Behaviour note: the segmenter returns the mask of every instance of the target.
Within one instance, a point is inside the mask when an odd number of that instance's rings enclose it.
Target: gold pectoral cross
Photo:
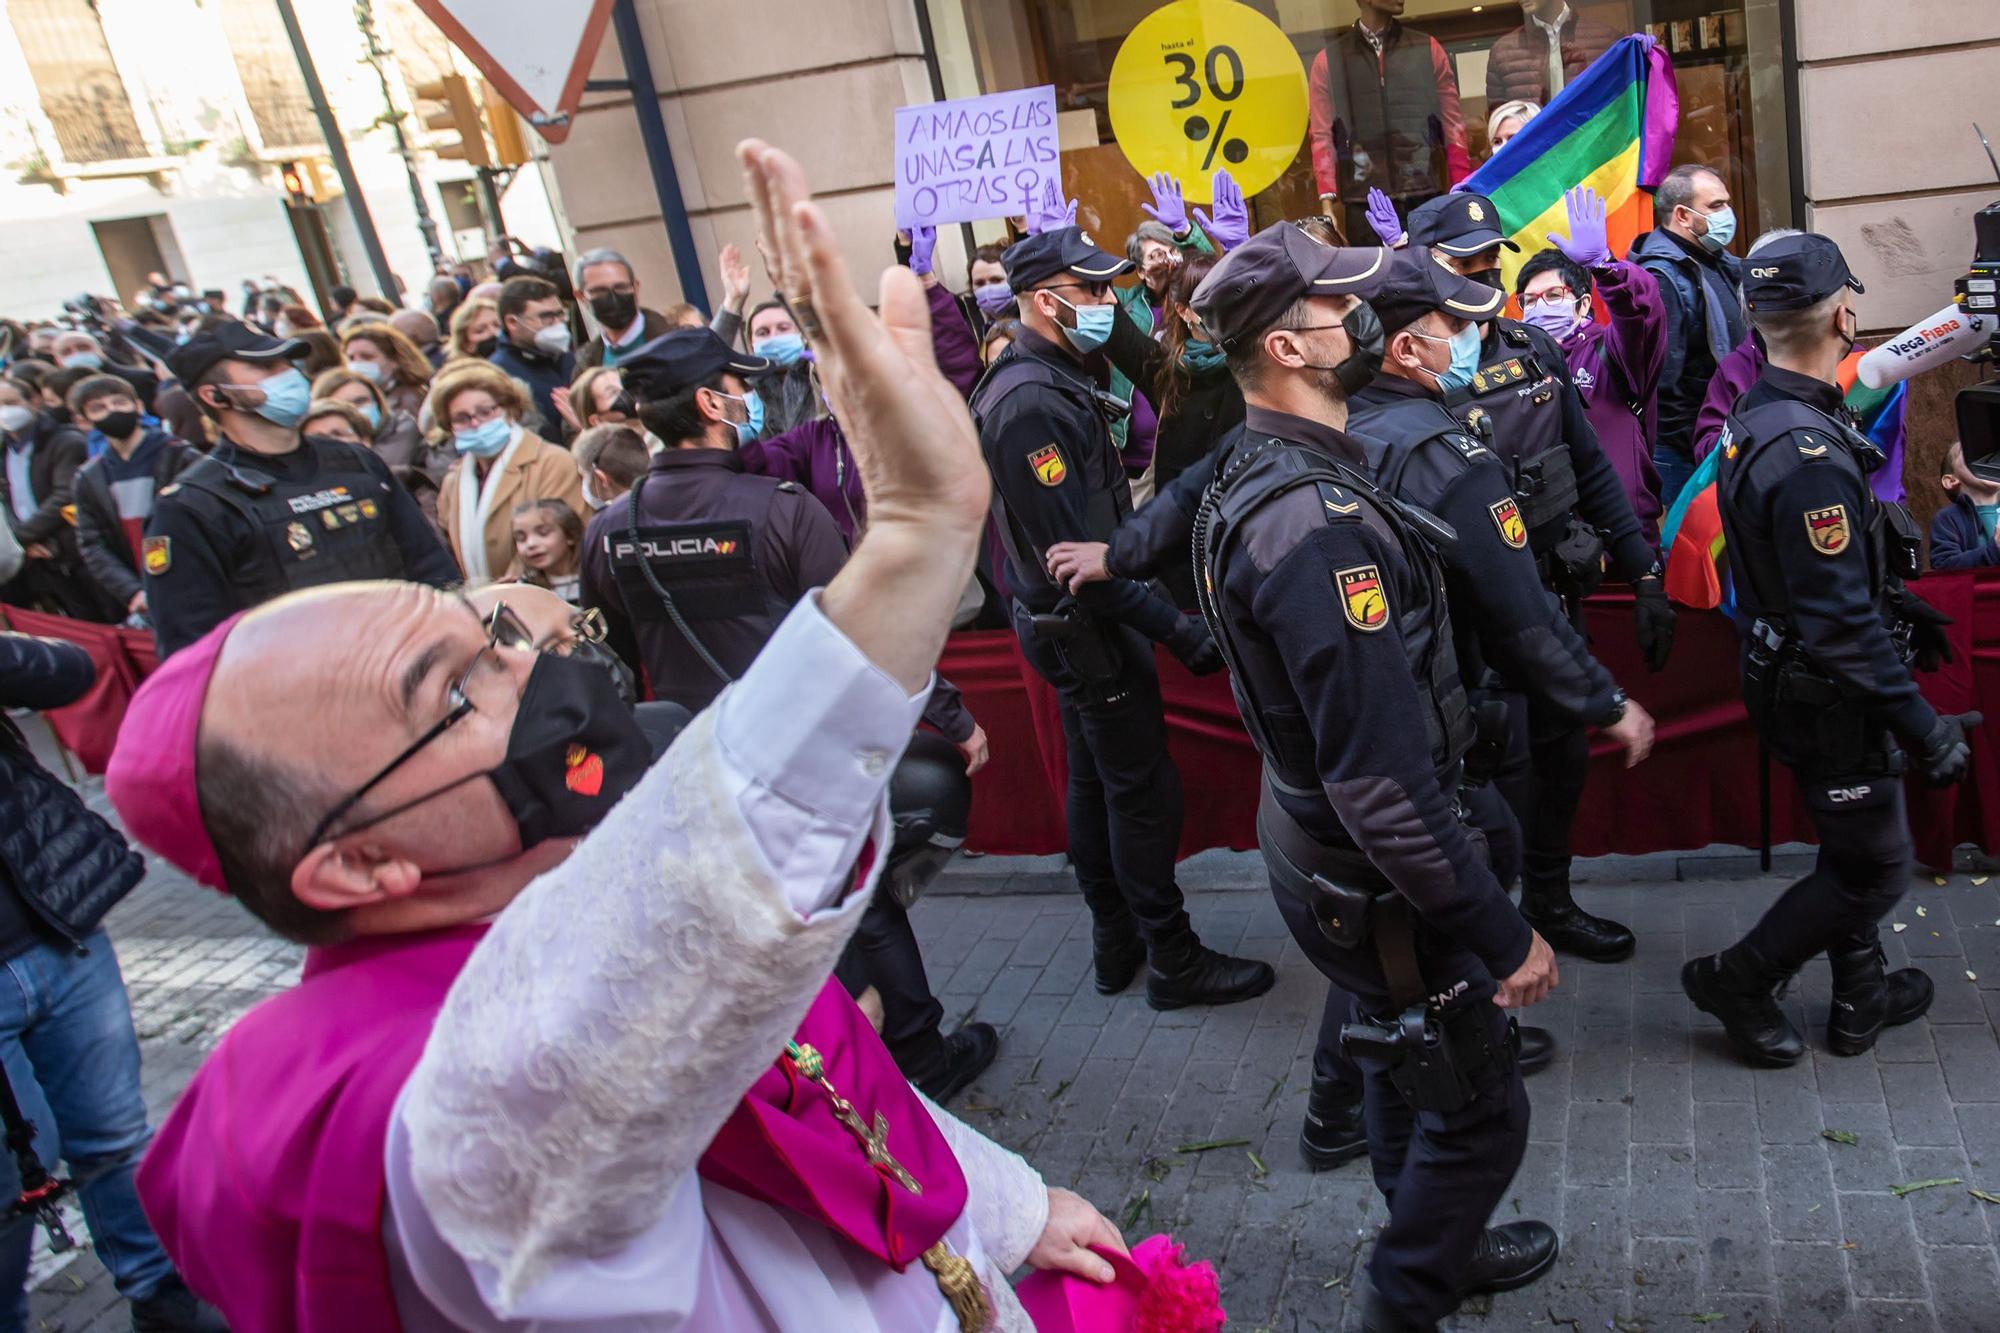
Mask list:
[[[842,1099],[837,1099],[836,1113],[861,1144],[870,1164],[913,1194],[921,1195],[923,1186],[891,1155],[886,1145],[889,1123],[881,1111],[875,1113],[872,1129],[864,1126],[858,1113]]]

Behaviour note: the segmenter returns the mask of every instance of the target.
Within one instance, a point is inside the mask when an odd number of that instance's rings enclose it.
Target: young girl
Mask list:
[[[580,551],[583,534],[582,520],[565,502],[555,499],[540,499],[519,504],[511,513],[515,553],[513,580],[552,590],[572,605],[579,604]]]

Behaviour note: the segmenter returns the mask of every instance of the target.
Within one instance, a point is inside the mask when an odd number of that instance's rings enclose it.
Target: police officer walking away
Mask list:
[[[1507,1008],[1534,1004],[1559,981],[1553,952],[1510,902],[1454,797],[1472,731],[1436,547],[1453,539],[1445,525],[1376,489],[1360,470],[1367,446],[1345,432],[1348,396],[1373,377],[1383,352],[1379,322],[1357,293],[1385,260],[1384,251],[1332,248],[1285,222],[1231,252],[1195,293],[1194,306],[1245,393],[1244,433],[1223,449],[1197,519],[1195,543],[1205,610],[1230,669],[1239,710],[1266,763],[1258,834],[1278,906],[1303,953],[1354,1001],[1341,1040],[1366,1077],[1368,1153],[1391,1213],[1370,1259],[1364,1327],[1377,1333],[1430,1330],[1468,1294],[1521,1287],[1554,1264],[1556,1232],[1538,1220],[1486,1226],[1525,1153],[1530,1115]]]
[[[656,695],[698,713],[742,674],[798,599],[829,582],[848,558],[846,542],[823,504],[795,484],[746,473],[736,447],[756,435],[763,409],[746,378],[770,368],[767,359],[734,350],[708,328],[677,329],[620,358],[621,379],[646,429],[667,444],[629,492],[592,516],[583,541],[582,600],[604,616],[608,641],[635,671],[643,670]],[[969,1023],[948,1037],[939,1031],[944,1009],[930,989],[907,907],[891,875],[871,899],[839,971],[845,981],[864,979],[882,996],[884,1042],[910,1081],[940,1103],[957,1094],[995,1058],[1000,1036],[990,1023]],[[926,809],[953,801],[933,795],[942,784],[969,787],[966,771],[984,760],[984,741],[956,690],[940,677],[923,714],[964,756],[939,774],[927,743],[914,745],[892,783],[892,813],[901,825],[917,792]]]
[[[1916,967],[1886,974],[1877,924],[1905,892],[1912,858],[1901,777],[1906,746],[1927,782],[1943,786],[1963,778],[1970,758],[1965,732],[1981,715],[1939,716],[1919,694],[1909,667],[1945,652],[1938,614],[1906,593],[1901,580],[1918,574],[1916,529],[1902,507],[1876,500],[1866,476],[1884,456],[1844,418],[1836,368],[1853,345],[1858,324],[1850,294],[1862,291],[1833,240],[1809,232],[1761,249],[1746,271],[1745,299],[1768,356],[1765,372],[1737,404],[1722,433],[1718,499],[1735,579],[1745,703],[1767,746],[1792,769],[1820,844],[1815,869],[1792,885],[1735,946],[1685,965],[1682,985],[1696,1006],[1718,1018],[1735,1045],[1756,1064],[1789,1065],[1803,1056],[1805,1044],[1774,993],[1814,955],[1826,952],[1833,977],[1827,1044],[1836,1055],[1860,1054],[1873,1046],[1882,1028],[1912,1021],[1929,1009],[1933,982]]]
[[[297,428],[310,402],[310,386],[294,362],[310,351],[305,341],[275,339],[230,320],[176,348],[167,363],[220,431],[217,446],[158,493],[140,551],[147,601],[162,657],[192,642],[229,616],[292,590],[358,579],[401,579],[447,588],[462,581],[460,570],[417,504],[373,450],[333,439],[302,437]]]
[[[1662,568],[1632,509],[1616,471],[1605,457],[1559,346],[1538,328],[1511,319],[1492,318],[1482,332],[1458,331],[1438,383],[1469,431],[1496,454],[1509,474],[1530,549],[1542,566],[1544,581],[1581,628],[1581,601],[1598,587],[1607,551],[1612,568],[1634,589],[1636,637],[1649,670],[1660,670],[1671,648],[1676,615],[1666,597]],[[1502,672],[1497,693],[1507,701],[1513,733],[1508,760],[1498,779],[1521,824],[1523,841],[1522,911],[1554,947],[1595,963],[1629,958],[1637,944],[1629,928],[1579,909],[1571,893],[1571,831],[1588,769],[1589,736],[1582,720],[1550,705],[1523,680]],[[1412,212],[1409,227],[1412,246],[1428,246],[1457,272],[1500,290],[1499,248],[1518,249],[1497,230],[1497,210],[1484,196],[1461,192],[1434,199]]]
[[[1156,1009],[1245,1000],[1270,990],[1276,975],[1266,962],[1225,956],[1200,944],[1174,878],[1184,799],[1170,754],[1151,643],[1160,642],[1197,673],[1221,667],[1206,627],[1140,583],[1116,579],[1091,584],[1072,596],[1051,580],[1044,563],[1049,548],[1063,541],[1105,541],[1131,508],[1129,489],[1110,430],[1130,407],[1099,389],[1080,360],[1106,343],[1115,313],[1110,281],[1133,265],[1100,250],[1080,228],[1068,225],[1021,240],[1002,256],[1009,284],[1019,301],[1023,332],[995,362],[969,400],[993,482],[994,517],[1007,549],[1014,624],[1025,658],[1058,692],[1068,758],[1067,822],[1071,857],[1092,918],[1096,984],[1102,994],[1121,992],[1148,960],[1147,1001]]]

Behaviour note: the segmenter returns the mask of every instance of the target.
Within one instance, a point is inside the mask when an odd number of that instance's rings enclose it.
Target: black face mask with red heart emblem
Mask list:
[[[510,733],[505,759],[488,773],[518,826],[524,851],[550,838],[579,836],[590,831],[645,774],[652,757],[651,746],[620,694],[612,675],[597,663],[543,653],[531,668]]]

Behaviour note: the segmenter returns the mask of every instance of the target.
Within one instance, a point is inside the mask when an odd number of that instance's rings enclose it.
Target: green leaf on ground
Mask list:
[[[1245,1151],[1253,1169],[1255,1179],[1261,1179],[1268,1174],[1268,1168],[1255,1151]]]
[[[1707,1312],[1699,1313],[1689,1312],[1688,1316],[1693,1323],[1700,1324],[1706,1324],[1719,1322],[1727,1318],[1723,1313],[1715,1312]]]
[[[1827,1129],[1822,1131],[1822,1138],[1849,1146],[1858,1146],[1859,1136],[1852,1132],[1841,1130]]]
[[[1897,1197],[1903,1197],[1916,1192],[1937,1187],[1963,1184],[1962,1178],[1931,1178],[1892,1186],[1891,1193]]]
[[[1072,1086],[1073,1080],[1065,1079],[1060,1082],[1053,1091],[1048,1094],[1047,1100],[1051,1102],[1059,1098]]]
[[[1195,1154],[1220,1149],[1238,1147],[1248,1147],[1251,1141],[1246,1138],[1233,1138],[1224,1140],[1204,1141],[1179,1145],[1174,1151],[1184,1154]]]
[[[1967,1193],[1979,1201],[1990,1204],[2000,1205],[2000,1196],[1977,1188],[1969,1188]]]
[[[1142,1214],[1150,1218],[1151,1212],[1150,1189],[1145,1189],[1129,1203],[1122,1217],[1121,1231],[1129,1231],[1134,1228]]]

